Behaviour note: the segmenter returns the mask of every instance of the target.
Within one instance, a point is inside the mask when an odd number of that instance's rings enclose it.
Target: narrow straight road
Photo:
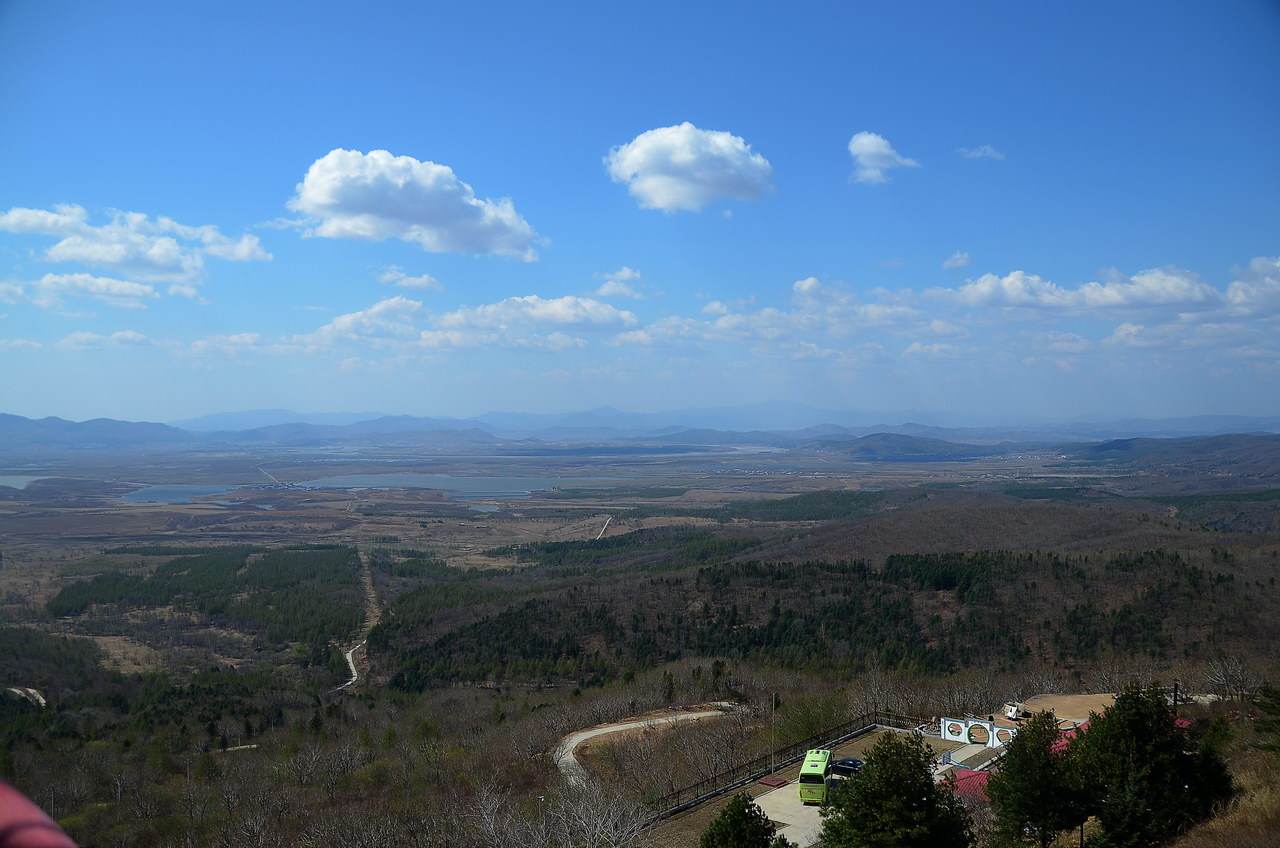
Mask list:
[[[656,727],[665,724],[722,716],[734,706],[726,703],[715,705],[722,708],[690,712],[686,711],[671,710],[642,719],[630,720],[602,725],[573,732],[564,737],[557,746],[553,755],[558,768],[571,785],[583,785],[590,779],[590,775],[574,755],[576,748],[585,741],[602,736],[639,728]]]
[[[355,658],[356,652],[365,647],[368,635],[380,620],[381,610],[373,580],[368,555],[362,551],[358,551],[361,562],[361,580],[365,598],[365,615],[360,634],[360,641],[344,652],[351,674],[349,680],[335,688],[332,692],[338,692],[353,686],[359,679],[359,673]]]
[[[605,523],[599,532],[596,538],[597,541],[602,538],[612,520],[613,516],[611,515],[607,515]]]

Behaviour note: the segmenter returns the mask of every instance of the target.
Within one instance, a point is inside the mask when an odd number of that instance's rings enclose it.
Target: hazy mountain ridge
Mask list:
[[[1169,438],[1111,432],[1107,424],[1070,424],[1040,430],[1012,428],[951,428],[915,423],[854,427],[826,422],[793,429],[739,429],[667,425],[638,428],[639,423],[655,424],[669,413],[633,414],[607,408],[560,415],[492,414],[469,419],[392,415],[346,423],[288,422],[237,430],[191,431],[160,423],[98,419],[76,422],[54,417],[35,419],[0,414],[0,454],[21,455],[67,451],[205,449],[355,445],[382,445],[427,448],[483,448],[516,442],[526,446],[603,445],[674,445],[738,447],[753,446],[838,452],[850,459],[870,461],[961,461],[1031,449],[1056,449],[1078,461],[1155,466],[1173,463],[1202,468],[1221,463],[1244,466],[1253,463],[1269,473],[1279,437],[1265,432],[1269,425],[1280,431],[1280,419],[1222,416],[1135,422],[1131,426],[1177,432],[1198,427],[1239,425],[1243,430]]]

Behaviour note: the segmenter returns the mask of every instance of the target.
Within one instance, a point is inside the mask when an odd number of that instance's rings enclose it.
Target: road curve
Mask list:
[[[585,741],[602,736],[634,729],[659,726],[663,724],[694,720],[725,715],[734,706],[726,703],[717,705],[719,709],[692,711],[672,710],[645,718],[606,724],[573,732],[564,737],[557,746],[553,755],[558,768],[569,783],[575,785],[583,785],[589,778],[589,774],[573,754],[576,748]]]

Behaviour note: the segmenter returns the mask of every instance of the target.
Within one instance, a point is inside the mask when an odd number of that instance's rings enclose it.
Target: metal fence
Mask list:
[[[868,712],[847,722],[728,769],[701,781],[682,787],[655,800],[649,805],[654,811],[652,823],[692,808],[705,801],[753,782],[771,773],[800,761],[808,750],[816,748],[832,748],[879,728],[914,729],[928,721],[917,717],[881,712]]]

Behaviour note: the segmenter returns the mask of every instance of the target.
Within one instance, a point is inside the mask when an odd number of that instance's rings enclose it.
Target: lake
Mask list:
[[[137,503],[170,503],[181,504],[190,503],[192,499],[227,492],[237,487],[230,485],[176,484],[161,484],[148,486],[122,496],[124,500]]]

